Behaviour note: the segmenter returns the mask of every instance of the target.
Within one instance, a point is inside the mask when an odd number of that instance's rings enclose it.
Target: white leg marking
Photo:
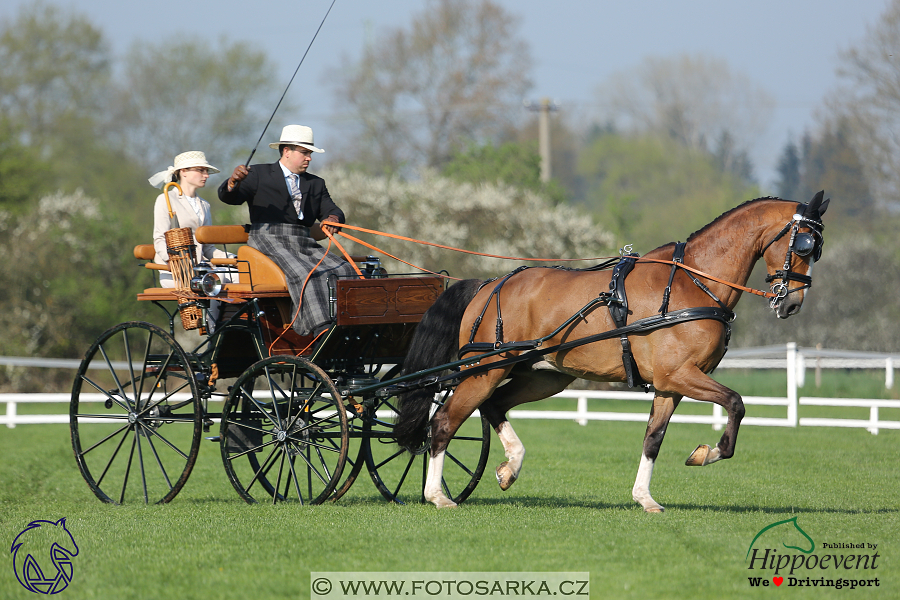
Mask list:
[[[444,494],[441,485],[444,458],[445,453],[442,451],[430,459],[424,492],[425,499],[435,504],[438,508],[453,507],[458,506]]]
[[[634,500],[640,504],[646,512],[663,512],[664,508],[653,500],[650,494],[649,487],[655,462],[642,454],[638,472],[632,492]]]
[[[504,421],[500,426],[498,432],[498,437],[503,445],[505,454],[508,460],[498,466],[496,473],[497,479],[501,489],[506,490],[515,482],[518,477],[521,470],[525,453],[525,448],[515,433],[511,425],[508,421]]]

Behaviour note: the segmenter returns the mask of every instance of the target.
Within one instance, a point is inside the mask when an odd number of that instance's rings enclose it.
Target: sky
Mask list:
[[[765,192],[772,192],[776,163],[787,142],[815,126],[815,112],[836,86],[839,52],[860,43],[887,7],[886,0],[755,0],[751,3],[725,0],[637,0],[629,3],[602,0],[495,0],[520,18],[520,35],[530,43],[535,65],[532,78],[535,85],[528,99],[551,98],[573,119],[586,119],[595,103],[596,87],[612,74],[633,69],[646,57],[674,57],[684,54],[700,54],[727,62],[733,72],[745,75],[775,98],[775,109],[771,123],[750,153]],[[278,67],[279,89],[285,88],[332,0],[155,0],[151,2],[123,2],[119,0],[61,0],[52,3],[84,14],[104,32],[118,57],[135,42],[152,41],[173,33],[202,40],[225,36],[231,41],[250,41],[268,54]],[[413,14],[423,11],[426,0],[337,0],[288,93],[288,99],[300,108],[290,114],[277,114],[263,141],[275,140],[283,124],[299,122],[314,127],[317,144],[327,149],[329,135],[336,135],[328,73],[341,64],[342,57],[358,57],[365,41],[393,28],[409,26]],[[6,0],[0,4],[0,18],[14,17],[24,2]],[[257,139],[247,140],[248,152]],[[273,110],[279,98],[272,98]]]

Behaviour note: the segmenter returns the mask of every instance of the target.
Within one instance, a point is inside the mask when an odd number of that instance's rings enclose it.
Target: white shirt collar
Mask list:
[[[292,176],[290,175],[295,175],[288,168],[284,166],[284,164],[279,161],[278,164],[280,166],[285,178],[288,178]]]

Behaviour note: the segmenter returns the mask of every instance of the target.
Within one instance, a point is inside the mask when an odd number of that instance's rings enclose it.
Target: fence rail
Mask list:
[[[864,428],[876,436],[881,429],[900,429],[900,421],[881,418],[880,409],[900,409],[900,400],[856,398],[832,398],[798,397],[798,387],[803,387],[804,373],[809,367],[847,369],[852,368],[885,369],[885,385],[889,390],[893,385],[893,365],[900,360],[900,355],[809,349],[798,349],[795,343],[784,345],[731,351],[718,368],[766,368],[787,369],[787,388],[785,397],[742,397],[746,405],[780,406],[785,408],[785,417],[745,417],[741,425],[789,427],[803,426]],[[575,410],[511,410],[509,416],[514,419],[573,420],[582,425],[598,420],[647,422],[648,412],[588,411],[588,400],[628,400],[647,401],[652,399],[652,393],[616,391],[566,390],[553,397],[575,400]],[[5,416],[0,413],[0,424],[12,428],[22,424],[69,423],[69,414],[18,414],[18,405],[28,403],[69,403],[69,393],[0,394],[0,403],[6,403]],[[800,406],[869,408],[869,419],[856,419],[799,417]],[[674,414],[670,422],[708,424],[718,431],[727,423],[727,416],[719,405],[711,405],[711,414]],[[77,368],[78,361],[62,359],[24,359],[12,357],[0,357],[0,364],[35,367]],[[105,402],[105,394],[80,394],[80,402]],[[683,402],[694,403],[699,401],[686,397]],[[189,399],[187,394],[175,394],[179,398]],[[771,358],[776,352],[783,356]]]

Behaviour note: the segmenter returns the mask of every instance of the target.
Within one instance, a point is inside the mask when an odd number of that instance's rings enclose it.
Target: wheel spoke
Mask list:
[[[130,423],[125,425],[96,443],[85,450],[79,452],[79,456],[83,456],[82,457],[123,431],[130,428]]]
[[[124,503],[125,493],[131,469],[136,442],[137,434],[138,433],[134,432],[131,448],[128,459],[126,469],[125,475],[123,479],[121,492],[119,502],[120,504]]]
[[[159,467],[170,490],[173,489],[173,485],[158,453],[155,446],[152,441],[151,437],[147,436],[147,442],[151,449]],[[188,457],[174,447],[166,440],[160,436],[159,437],[155,431],[153,433],[171,447],[177,451],[185,458]],[[150,427],[146,429],[150,432]]]
[[[144,430],[157,437],[168,446],[186,460],[188,459],[188,455],[187,455],[167,439],[159,434],[156,430],[151,427],[144,426]],[[149,441],[149,434],[147,437]]]
[[[129,407],[121,403],[117,397],[111,394],[106,390],[102,388],[90,379],[84,375],[81,375],[81,380],[86,382],[93,387],[99,392],[105,395],[108,399],[116,404],[125,411],[130,412]]]
[[[142,428],[140,424],[136,422],[135,427],[135,438],[137,441],[138,455],[143,491],[144,500],[145,504],[149,504],[149,498],[146,475],[144,464],[142,446],[140,439],[143,435],[141,432]]]
[[[274,446],[263,464],[256,472],[247,487],[248,492],[252,487],[259,479],[260,475],[266,475],[270,469],[273,458],[278,449],[277,446]]]
[[[398,495],[415,460],[415,455],[410,454],[410,457],[405,468],[393,493],[394,498]]]
[[[469,475],[474,477],[475,473],[471,471],[468,467],[459,460],[448,451],[447,450],[446,455],[449,458]]]
[[[273,506],[277,501],[278,495],[277,491],[280,486],[282,474],[284,470],[284,464],[287,453],[282,446],[280,454],[280,463],[278,471],[276,483],[274,487],[276,492],[272,494],[272,500]]]
[[[328,480],[322,476],[322,475],[316,468],[308,457],[304,455],[300,448],[295,446],[298,456],[300,456],[307,465],[308,469],[314,474],[315,474],[322,483],[328,485]]]
[[[103,345],[98,348],[101,353],[108,367],[110,373],[114,380],[118,390],[122,398],[128,401],[128,399],[120,382],[117,373],[110,360]],[[129,410],[133,410],[133,407],[129,407]]]
[[[302,493],[299,486],[299,479],[297,476],[295,469],[295,461],[291,459],[290,463],[289,463],[295,490],[298,498],[298,502],[302,505],[304,504]],[[287,489],[285,492],[285,499],[287,499]]]
[[[100,484],[114,461],[121,447],[127,438],[127,432],[130,428],[130,426],[125,426],[127,427],[121,429],[116,432],[116,434],[124,430],[126,431],[126,433],[119,442],[110,458],[99,479],[97,483]],[[92,449],[100,444],[98,444],[91,448]],[[113,437],[111,435],[109,438]]]

